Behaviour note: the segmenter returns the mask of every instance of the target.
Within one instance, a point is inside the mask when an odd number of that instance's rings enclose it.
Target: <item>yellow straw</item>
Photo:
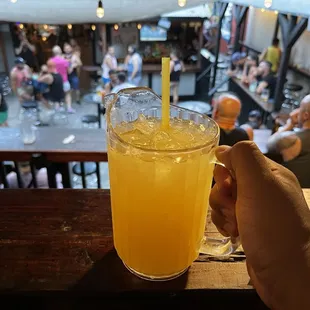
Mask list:
[[[168,130],[169,128],[170,112],[170,58],[168,57],[163,57],[162,60],[162,127],[164,130]]]

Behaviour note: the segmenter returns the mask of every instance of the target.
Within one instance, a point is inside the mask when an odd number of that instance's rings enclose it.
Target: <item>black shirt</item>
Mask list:
[[[298,132],[294,132],[299,138],[301,141],[301,151],[299,155],[295,158],[287,162],[284,162],[283,165],[294,173],[298,180],[302,188],[310,188],[310,129],[306,129],[308,130],[302,130]]]
[[[8,109],[6,101],[3,94],[3,88],[1,84],[0,87],[0,93],[1,97],[0,108],[0,112],[6,112]]]
[[[50,90],[48,94],[47,95],[48,99],[53,102],[59,103],[63,101],[65,96],[63,88],[63,80],[60,74],[56,73],[52,73],[53,78],[53,82],[50,86]]]
[[[27,47],[24,46],[21,52],[18,56],[24,59],[27,65],[31,68],[35,68],[36,66],[36,61],[34,53]]]
[[[173,69],[171,73],[170,78],[171,82],[178,82],[180,81],[180,77],[182,69],[181,61],[177,60],[172,62],[174,62],[174,64]]]
[[[232,146],[238,142],[246,140],[249,140],[249,137],[247,133],[244,129],[236,127],[236,128],[230,131],[226,131],[221,128],[220,129],[220,138],[219,145],[225,145]]]
[[[276,85],[277,81],[276,77],[272,74],[268,74],[267,76],[263,77],[262,77],[261,81],[263,81],[267,83],[268,84],[267,89],[269,89],[269,93],[270,93],[269,97],[270,99],[274,99]]]

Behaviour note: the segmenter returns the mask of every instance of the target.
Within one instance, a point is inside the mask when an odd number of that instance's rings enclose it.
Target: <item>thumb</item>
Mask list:
[[[243,141],[234,145],[233,147],[221,146],[216,149],[215,154],[218,160],[225,165],[225,166],[231,173],[236,180],[238,185],[238,189],[242,190],[244,188],[248,189],[251,188],[256,188],[258,180],[264,178],[264,175],[270,171],[270,164],[254,142],[248,141]]]

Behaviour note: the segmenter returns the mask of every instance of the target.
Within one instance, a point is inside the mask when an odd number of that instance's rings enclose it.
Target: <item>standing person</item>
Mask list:
[[[49,91],[47,92],[43,92],[42,96],[46,100],[56,104],[63,102],[65,95],[63,87],[63,80],[62,76],[58,73],[57,72],[56,64],[51,58],[47,63],[47,71],[45,67],[44,67],[38,79],[38,82],[44,84],[49,85]]]
[[[55,65],[57,73],[61,75],[63,82],[63,89],[65,93],[65,102],[67,106],[67,109],[68,113],[75,113],[75,111],[72,107],[72,103],[71,90],[70,84],[68,78],[69,61],[65,59],[60,55],[62,55],[62,51],[60,47],[58,46],[54,46],[52,50],[54,57],[51,58]]]
[[[128,50],[128,54],[125,60],[125,65],[127,66],[128,76],[128,82],[135,85],[136,86],[140,86],[140,83],[142,79],[142,59],[140,55],[137,51],[137,49],[135,45],[129,45]]]
[[[170,53],[170,82],[171,80],[170,86],[173,93],[173,103],[175,106],[178,102],[179,98],[178,92],[181,73],[185,71],[184,63],[180,60],[179,59],[176,52],[174,51]]]
[[[108,49],[108,51],[105,56],[103,60],[102,67],[103,71],[102,76],[102,80],[104,84],[105,85],[110,82],[109,73],[112,70],[116,70],[118,65],[117,62],[117,60],[115,56],[115,51],[113,46],[109,46]]]
[[[79,81],[78,70],[82,65],[82,63],[79,54],[74,52],[72,47],[69,43],[65,43],[64,45],[64,49],[65,55],[64,53],[64,58],[69,61],[68,79],[70,84],[71,88],[75,93],[76,102],[80,104],[80,96]]]
[[[24,102],[24,100],[31,100],[32,97],[30,92],[28,91],[27,84],[26,86],[27,81],[31,79],[31,70],[29,66],[25,64],[25,62],[23,58],[19,57],[15,59],[15,65],[11,71],[10,75],[11,85],[13,91],[17,96],[19,100],[20,103]]]
[[[33,70],[36,70],[38,66],[37,64],[36,55],[35,57],[36,50],[35,46],[29,42],[24,32],[20,32],[19,37],[20,42],[19,46],[15,48],[15,55],[24,59],[26,64]]]
[[[73,53],[77,54],[81,59],[81,49],[76,40],[72,38],[71,38],[69,42],[69,43],[72,47],[73,51]]]
[[[280,63],[282,52],[279,46],[280,41],[279,40],[278,38],[274,38],[272,42],[272,43],[273,44],[263,51],[260,57],[260,61],[264,61],[263,60],[270,62],[272,65],[271,70],[273,73],[277,73]]]
[[[218,97],[213,108],[212,118],[216,121],[220,129],[220,138],[219,145],[225,145],[232,146],[240,141],[249,140],[253,140],[253,130],[250,126],[245,124],[241,126],[236,126],[237,119],[241,111],[241,102],[238,97],[233,94],[229,93],[224,93]]]
[[[6,101],[4,97],[4,92],[2,84],[0,84],[0,127],[8,127],[7,118],[8,120],[8,109]]]

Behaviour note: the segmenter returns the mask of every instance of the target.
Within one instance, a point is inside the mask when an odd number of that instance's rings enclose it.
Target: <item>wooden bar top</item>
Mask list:
[[[241,82],[242,81],[236,78],[237,77],[232,77],[231,80],[236,84],[249,96],[265,111],[270,113],[273,112],[274,108],[274,106],[272,103],[263,101],[258,95],[250,91],[248,87]]]
[[[113,241],[109,191],[99,190],[44,189],[12,190],[0,190],[0,295],[3,300],[8,299],[11,305],[26,309],[42,309],[99,309],[98,305],[106,307],[110,305],[109,309],[158,309],[159,306],[170,305],[171,309],[201,309],[205,304],[207,309],[228,309],[237,302],[238,309],[267,309],[260,300],[249,282],[245,261],[223,262],[206,260],[202,255],[192,265],[187,273],[175,280],[164,282],[151,282],[140,279],[130,273],[124,266],[114,250]],[[208,231],[212,234],[217,234],[214,226],[208,218]],[[304,191],[307,202],[310,203],[310,189]]]

